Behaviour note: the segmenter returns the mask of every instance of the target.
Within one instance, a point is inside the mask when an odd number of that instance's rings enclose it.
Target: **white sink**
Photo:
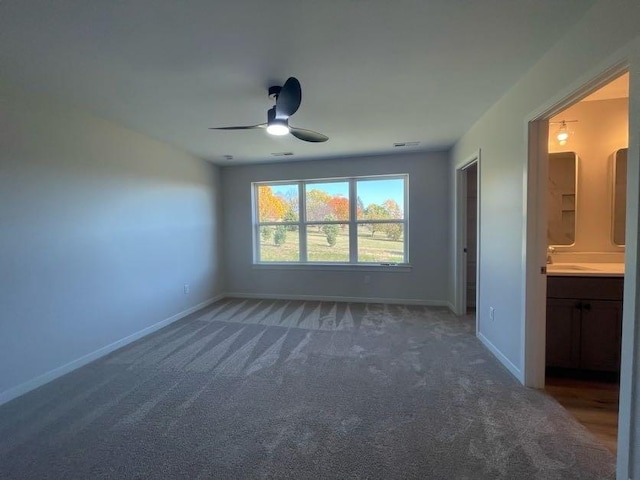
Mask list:
[[[548,264],[547,267],[547,271],[590,271],[594,272],[599,270],[596,269],[580,265],[570,264]]]
[[[624,263],[555,263],[553,264],[547,264],[547,273],[551,275],[578,276],[589,276],[593,275],[598,276],[624,276]]]

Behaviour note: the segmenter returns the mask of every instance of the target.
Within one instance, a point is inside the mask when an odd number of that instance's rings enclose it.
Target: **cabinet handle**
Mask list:
[[[577,301],[574,306],[577,310],[578,309],[582,310],[583,306],[582,302],[578,301]]]
[[[584,310],[589,311],[591,310],[591,306],[590,303],[585,303],[582,307]]]

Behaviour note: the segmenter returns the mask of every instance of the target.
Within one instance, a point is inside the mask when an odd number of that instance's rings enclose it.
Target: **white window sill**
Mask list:
[[[367,271],[396,272],[409,272],[413,269],[411,264],[348,264],[342,263],[338,264],[324,263],[277,263],[255,263],[251,266],[255,269],[276,270],[306,271],[304,270],[323,271]]]

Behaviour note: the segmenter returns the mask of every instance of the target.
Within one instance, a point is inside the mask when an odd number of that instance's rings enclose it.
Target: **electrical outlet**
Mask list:
[[[369,284],[371,279],[370,276],[371,275],[365,275],[364,278],[364,282],[365,284]]]
[[[489,310],[489,315],[491,321],[495,320],[495,311],[494,307],[490,307]]]
[[[190,288],[189,284],[184,284],[184,294],[186,295],[190,293]]]

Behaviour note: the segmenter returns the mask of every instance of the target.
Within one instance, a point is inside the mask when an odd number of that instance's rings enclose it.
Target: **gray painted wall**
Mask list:
[[[482,153],[480,188],[481,215],[479,285],[481,294],[478,307],[479,333],[494,346],[499,358],[523,381],[525,337],[524,298],[525,208],[527,151],[527,121],[556,105],[590,81],[622,61],[629,62],[631,74],[629,168],[626,265],[620,431],[620,441],[618,449],[618,478],[640,478],[640,402],[632,388],[640,379],[637,327],[640,318],[636,302],[637,294],[638,204],[640,155],[638,133],[640,129],[640,3],[634,0],[614,2],[600,0],[562,40],[540,59],[538,63],[457,142],[452,155],[451,179],[455,168],[480,148]],[[495,321],[489,320],[489,306],[495,307]]]
[[[0,397],[6,392],[205,301],[222,291],[220,267],[220,205],[219,170],[214,166],[134,132],[39,95],[30,94],[0,82],[0,337]],[[183,294],[183,284],[190,284],[190,295]]]
[[[278,163],[267,165],[228,167],[222,168],[222,187],[224,203],[224,221],[227,292],[234,294],[286,297],[307,297],[376,298],[445,305],[447,301],[448,257],[450,248],[449,227],[449,193],[447,181],[448,156],[446,152],[427,153],[299,162]],[[286,180],[409,173],[409,254],[412,267],[409,271],[400,271],[344,267],[340,270],[331,270],[314,267],[298,269],[253,266],[252,234],[251,181]],[[364,283],[364,275],[371,275],[370,284]]]

